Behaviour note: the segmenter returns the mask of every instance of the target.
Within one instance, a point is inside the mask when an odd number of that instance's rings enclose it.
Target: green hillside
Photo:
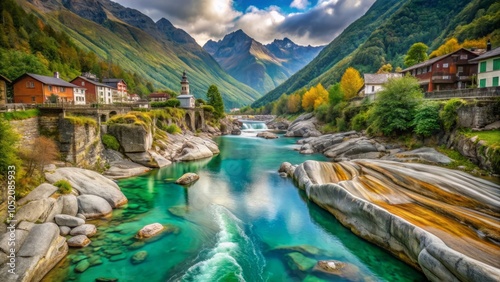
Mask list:
[[[499,34],[493,27],[500,25],[497,10],[498,3],[494,0],[445,0],[441,1],[423,0],[377,0],[364,16],[353,23],[339,36],[330,43],[312,62],[281,85],[252,104],[253,107],[259,107],[277,99],[284,93],[290,94],[299,89],[321,83],[326,87],[339,81],[345,70],[351,66],[363,73],[369,73],[376,72],[383,64],[390,63],[395,68],[399,66],[403,67],[403,58],[409,48],[413,43],[422,42],[434,49],[440,46],[448,38],[453,35],[458,36],[461,40],[477,38],[492,34],[496,39]]]
[[[40,18],[58,31],[62,31],[69,35],[73,42],[84,50],[93,52],[101,59],[118,65],[125,70],[135,72],[139,76],[152,82],[156,89],[169,88],[178,92],[180,85],[180,76],[185,69],[190,80],[192,94],[204,99],[208,88],[212,84],[217,85],[221,92],[227,108],[234,107],[250,103],[260,96],[256,91],[232,78],[198,45],[176,42],[176,38],[169,38],[171,32],[161,33],[161,29],[157,28],[154,22],[138,11],[126,8],[107,0],[98,0],[92,1],[72,0],[64,1],[64,6],[58,1],[35,1],[17,0],[26,10]],[[147,22],[145,26],[134,26],[134,20],[140,18]],[[84,18],[66,8],[70,7],[77,12],[83,11],[90,19]]]

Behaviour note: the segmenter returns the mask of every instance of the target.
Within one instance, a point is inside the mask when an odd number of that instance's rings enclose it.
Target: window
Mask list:
[[[493,70],[500,70],[500,59],[494,59],[493,62]]]
[[[480,70],[479,72],[481,73],[486,72],[486,66],[487,62],[485,61],[483,62],[481,62],[480,65]]]
[[[448,63],[444,63],[443,66],[443,68],[448,68],[449,66],[449,64]]]
[[[63,87],[59,87],[59,92],[65,92],[65,88]]]
[[[82,86],[85,86],[85,82],[83,80],[81,83]]]
[[[492,86],[499,86],[499,77],[493,77],[492,82]]]
[[[464,55],[460,55],[460,59],[463,60],[467,60],[468,56],[467,54],[462,54]]]
[[[375,92],[375,88],[376,87],[372,86],[372,92]]]
[[[457,71],[460,72],[458,73],[463,72],[463,66],[459,66],[457,69]]]
[[[32,96],[32,102],[35,102],[36,101],[36,97],[34,96]]]
[[[32,81],[27,81],[26,83],[26,87],[29,88],[34,88],[34,82]]]
[[[486,79],[480,79],[479,83],[479,87],[482,88],[486,87]]]
[[[438,68],[440,68],[440,64],[439,63],[435,66]]]
[[[450,76],[447,75],[442,77],[443,80],[446,80],[450,79]]]

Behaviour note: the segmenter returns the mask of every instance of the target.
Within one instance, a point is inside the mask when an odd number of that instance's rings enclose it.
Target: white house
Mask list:
[[[75,105],[85,105],[86,103],[86,101],[85,96],[86,88],[81,87],[77,87],[75,88],[74,89],[74,100],[73,100]]]
[[[478,63],[478,75],[477,79],[479,88],[490,87],[494,87],[499,86],[500,68],[500,47],[496,48],[497,49],[487,51],[487,52],[469,61],[473,63]],[[491,48],[490,46],[487,47]]]
[[[113,101],[112,88],[108,86],[97,86],[97,94],[99,99],[99,103],[108,104],[113,104]]]
[[[375,94],[380,91],[383,90],[383,84],[387,82],[389,79],[402,77],[402,73],[383,73],[381,74],[364,74],[364,95],[371,101],[375,100]]]

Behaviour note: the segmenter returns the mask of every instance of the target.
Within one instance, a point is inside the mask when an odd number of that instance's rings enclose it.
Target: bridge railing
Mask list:
[[[448,90],[429,92],[425,92],[425,99],[445,99],[458,98],[473,99],[480,98],[478,99],[485,98],[491,98],[500,97],[500,87],[488,87],[484,88],[478,88],[464,89]]]

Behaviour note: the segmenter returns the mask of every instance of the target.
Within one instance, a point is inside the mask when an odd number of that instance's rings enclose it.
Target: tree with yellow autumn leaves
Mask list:
[[[320,84],[317,85],[312,87],[304,94],[304,95],[302,99],[302,107],[305,111],[310,112],[315,109],[316,109],[321,105],[327,103],[328,103],[328,91]]]
[[[340,83],[340,85],[341,89],[344,94],[346,99],[350,99],[355,97],[363,85],[364,81],[360,74],[357,70],[352,67],[349,67],[345,72],[342,77]]]

